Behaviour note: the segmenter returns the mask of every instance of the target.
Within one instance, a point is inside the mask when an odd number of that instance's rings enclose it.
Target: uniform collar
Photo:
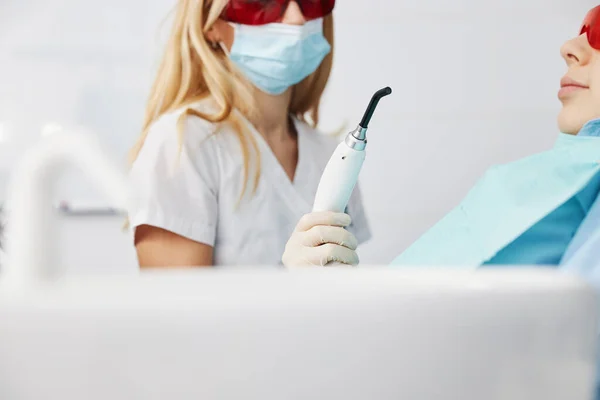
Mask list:
[[[599,137],[600,135],[600,117],[599,119],[595,119],[587,122],[581,129],[577,135],[578,136],[592,136]]]

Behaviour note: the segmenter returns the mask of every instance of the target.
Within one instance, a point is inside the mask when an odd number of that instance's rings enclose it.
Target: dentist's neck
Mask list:
[[[255,127],[265,138],[268,142],[275,141],[277,142],[289,140],[294,133],[290,132],[289,115],[289,108],[291,97],[292,89],[290,88],[282,94],[274,96],[270,95],[256,89],[255,96],[256,103],[258,110],[257,117],[251,121]]]

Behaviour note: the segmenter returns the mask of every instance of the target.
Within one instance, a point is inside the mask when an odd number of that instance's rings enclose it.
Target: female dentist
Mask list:
[[[143,132],[132,152],[131,182],[138,197],[136,205],[129,210],[129,224],[133,232],[140,267],[235,265],[245,264],[262,265],[280,265],[286,241],[300,217],[310,211],[322,171],[337,144],[337,140],[319,134],[315,128],[319,119],[319,104],[330,73],[332,62],[334,0],[261,0],[179,0],[166,51],[148,101]],[[357,263],[356,246],[370,237],[370,230],[363,209],[360,192],[356,191],[350,201],[347,215],[339,217],[338,225],[350,227],[341,234],[351,246],[344,253],[346,262]],[[316,244],[319,237],[308,238]]]
[[[561,81],[558,96],[563,106],[558,117],[560,133],[553,149],[509,164],[491,167],[460,204],[393,261],[393,265],[452,265],[466,267],[500,264],[527,265],[560,265],[566,250],[591,208],[600,191],[600,5],[590,11],[583,22],[578,36],[565,43],[560,50],[568,69]],[[284,257],[286,265],[304,265],[308,255],[317,250],[301,240],[304,230],[313,228],[302,223],[289,240]],[[329,250],[332,254],[344,239],[343,229],[333,226],[328,228],[330,232]],[[344,259],[337,259],[341,263],[352,264],[353,254]],[[340,217],[329,212],[330,219]]]

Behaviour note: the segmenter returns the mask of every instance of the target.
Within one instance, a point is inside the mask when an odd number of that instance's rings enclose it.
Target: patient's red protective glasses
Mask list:
[[[282,18],[291,0],[230,0],[223,12],[222,16],[225,20],[236,23],[248,25],[260,25],[277,22]],[[295,0],[303,14],[305,19],[310,20],[324,17],[332,12],[335,4],[335,0]]]
[[[600,50],[600,26],[599,22],[600,12],[600,6],[596,6],[596,7],[589,11],[584,20],[579,35],[586,33],[588,41],[591,47],[597,50]]]

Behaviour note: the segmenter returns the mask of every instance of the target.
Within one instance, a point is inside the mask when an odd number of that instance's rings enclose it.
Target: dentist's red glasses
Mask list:
[[[596,6],[596,7],[589,11],[584,20],[579,35],[586,33],[587,39],[591,47],[597,50],[600,50],[600,6]]]
[[[223,12],[222,16],[225,20],[236,23],[248,25],[261,25],[280,21],[284,14],[291,0],[230,0]],[[335,0],[295,0],[307,21],[323,17],[331,13],[334,10]]]

